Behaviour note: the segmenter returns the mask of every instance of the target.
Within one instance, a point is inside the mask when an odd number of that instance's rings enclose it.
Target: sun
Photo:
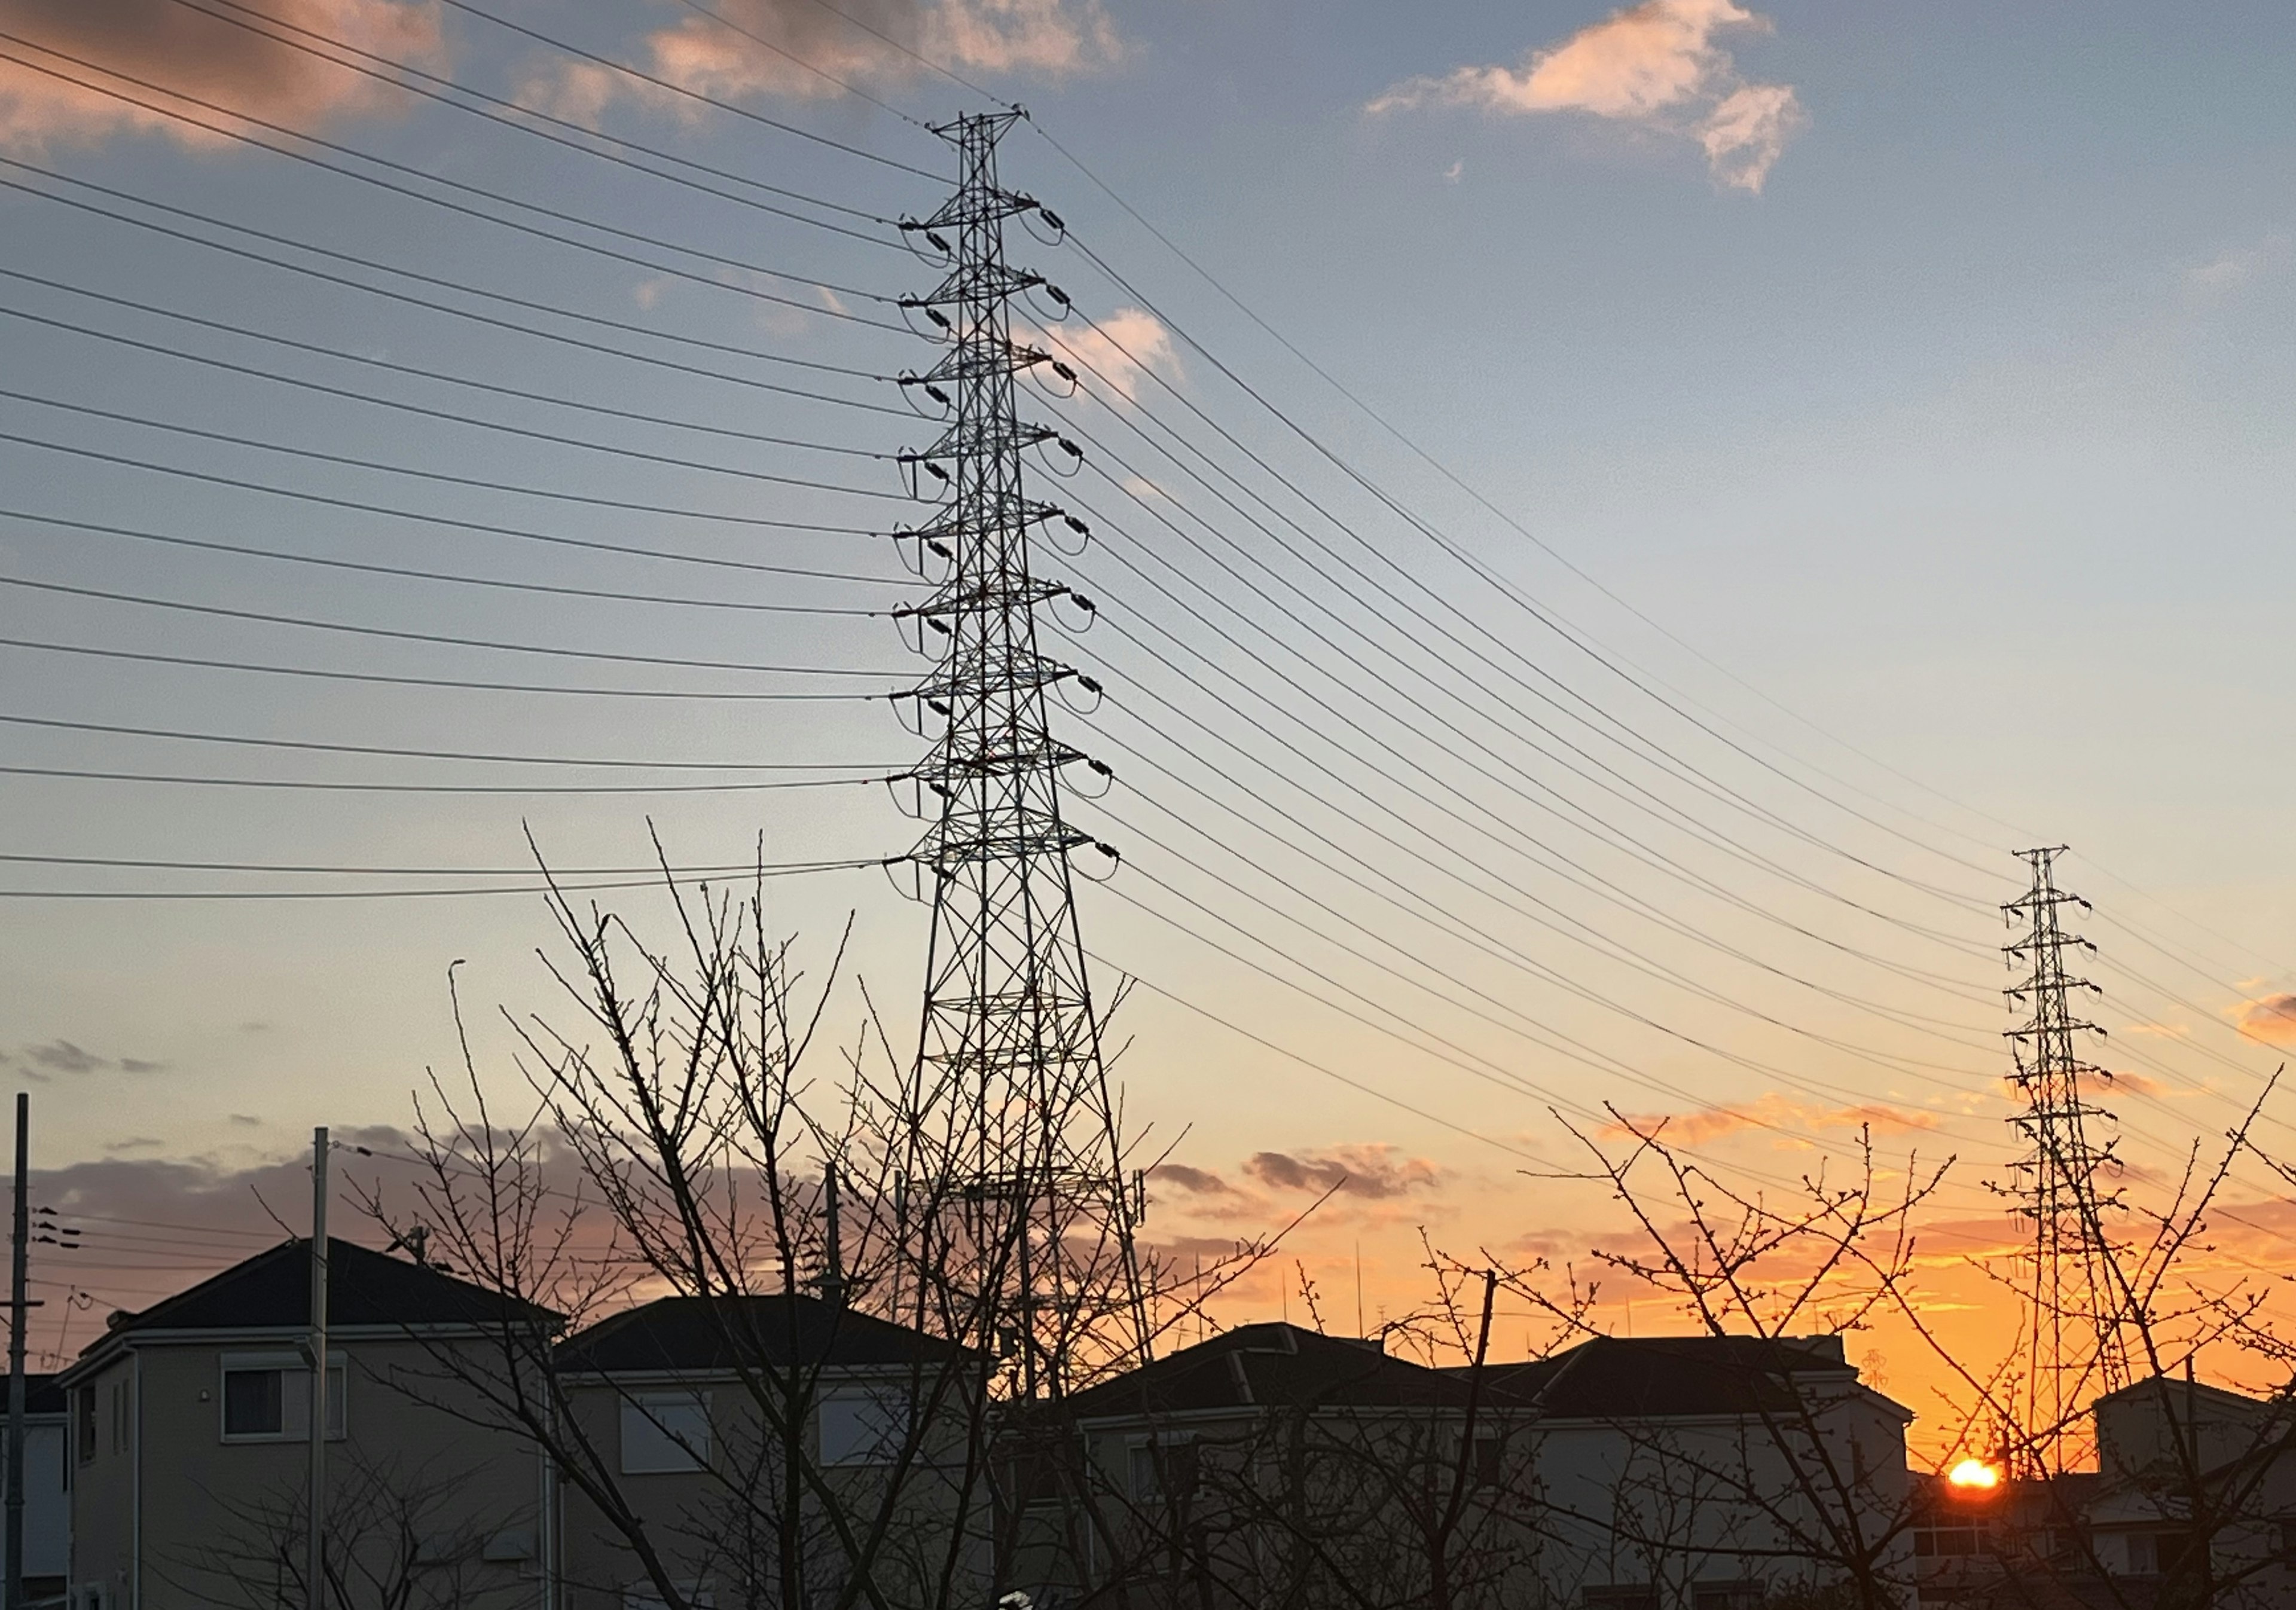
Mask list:
[[[1998,1487],[2001,1478],[1999,1470],[1978,1458],[1964,1459],[1951,1467],[1946,1478],[1953,1487],[1972,1493],[1990,1491]]]

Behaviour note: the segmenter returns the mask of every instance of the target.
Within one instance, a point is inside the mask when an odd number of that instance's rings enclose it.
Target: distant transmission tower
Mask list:
[[[934,130],[956,148],[961,169],[957,192],[929,219],[903,226],[951,265],[937,290],[906,300],[949,345],[931,372],[906,380],[947,409],[950,424],[934,445],[904,458],[914,472],[946,492],[935,519],[905,535],[934,592],[909,616],[941,644],[937,672],[912,695],[939,733],[915,774],[939,811],[910,857],[930,883],[932,913],[917,1052],[924,1103],[965,1127],[972,1172],[952,1186],[986,1237],[1003,1233],[1015,1246],[1003,1311],[1021,1317],[1004,1344],[1023,1395],[1057,1388],[1068,1365],[1062,1339],[1095,1279],[1112,1276],[1103,1297],[1138,1309],[1131,1235],[1139,1211],[1137,1180],[1126,1180],[1074,896],[1073,852],[1115,853],[1064,817],[1062,777],[1073,765],[1107,771],[1051,733],[1047,701],[1062,682],[1097,686],[1039,650],[1037,611],[1072,593],[1034,571],[1030,533],[1049,520],[1085,527],[1023,490],[1023,455],[1048,443],[1076,454],[1051,429],[1018,421],[1016,378],[1050,356],[1011,339],[1009,304],[1033,291],[1066,305],[1039,275],[1007,266],[1004,225],[1040,208],[997,184],[996,145],[1018,112],[969,116]],[[1095,1274],[1069,1266],[1080,1241],[1114,1249],[1117,1266]]]
[[[2009,1120],[2023,1143],[2012,1193],[2030,1232],[2021,1411],[2024,1422],[2010,1450],[2028,1475],[2055,1474],[2086,1444],[2083,1421],[2091,1399],[2126,1383],[2124,1304],[2118,1289],[2108,1218],[2119,1208],[2118,1191],[2105,1181],[2119,1168],[2107,1112],[2091,1102],[2083,1086],[2110,1082],[2111,1075],[2079,1056],[2079,1037],[2104,1031],[2072,1015],[2072,992],[2095,987],[2066,971],[2066,949],[2095,948],[2062,927],[2061,909],[2089,903],[2054,887],[2054,864],[2063,846],[2021,852],[2032,871],[2029,891],[2002,909],[2020,936],[2003,948],[2012,968],[2025,969],[2025,978],[2005,992],[2013,1009],[2029,1016],[2007,1033],[2014,1064],[2013,1080],[2024,1108]]]

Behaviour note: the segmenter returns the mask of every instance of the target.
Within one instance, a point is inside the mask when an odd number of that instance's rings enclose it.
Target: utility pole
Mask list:
[[[825,1230],[825,1253],[824,1271],[819,1286],[823,1302],[834,1309],[843,1310],[849,1295],[842,1259],[840,1186],[837,1165],[832,1159],[824,1165]]]
[[[933,904],[916,1064],[920,1091],[965,1117],[971,1177],[947,1182],[980,1215],[998,1254],[1000,1291],[983,1293],[983,1314],[1019,1312],[1024,1392],[1035,1392],[1039,1279],[1072,1303],[1088,1283],[1122,1309],[1142,1357],[1150,1344],[1132,1233],[1137,1205],[1121,1170],[1120,1144],[1074,898],[1073,853],[1093,846],[1113,863],[1117,852],[1070,822],[1062,807],[1063,775],[1080,764],[1106,777],[1109,769],[1051,734],[1048,694],[1070,681],[1092,693],[1098,684],[1040,651],[1037,611],[1063,598],[1088,614],[1090,603],[1035,572],[1030,534],[1055,519],[1084,535],[1086,525],[1024,490],[1023,455],[1046,445],[1076,459],[1082,452],[1049,428],[1018,421],[1015,379],[1052,356],[1011,339],[1010,303],[1029,294],[1065,310],[1068,299],[1040,275],[1007,266],[1004,225],[1033,213],[1060,227],[1033,200],[999,186],[996,148],[1018,110],[964,117],[934,129],[958,154],[958,190],[931,217],[902,228],[949,263],[939,287],[902,303],[939,331],[948,350],[926,375],[904,378],[947,411],[948,425],[933,445],[902,457],[919,482],[942,489],[935,519],[904,535],[932,593],[905,616],[943,641],[935,674],[909,693],[922,732],[938,718],[938,738],[913,774],[928,829],[909,856]],[[1110,1283],[1059,1268],[1068,1224],[1089,1215],[1114,1239],[1121,1267]]]
[[[15,1106],[13,1208],[4,1523],[5,1573],[4,1610],[24,1610],[24,1536],[26,1402],[26,1344],[29,1218],[28,1197],[29,1094],[19,1091]]]
[[[328,1402],[328,1231],[327,1228],[329,1132],[324,1126],[316,1128],[313,1136],[313,1191],[310,1254],[310,1390],[308,1459],[309,1507],[307,1547],[308,1610],[324,1610],[324,1557],[325,1445]]]
[[[2021,852],[2031,872],[2029,890],[2002,909],[2018,936],[2003,948],[2011,968],[2025,968],[2025,977],[2004,992],[2013,1009],[2029,1014],[2005,1034],[2013,1054],[2013,1083],[2024,1105],[2009,1121],[2024,1144],[2011,1193],[2030,1229],[2027,1333],[2023,1338],[2024,1475],[2060,1473],[2089,1399],[2125,1384],[2128,1366],[2107,1215],[2119,1207],[2119,1190],[2105,1189],[2101,1178],[2119,1166],[2112,1139],[2098,1140],[2112,1115],[2091,1102],[2083,1086],[2110,1082],[2111,1074],[2079,1056],[2079,1037],[2105,1031],[2072,1015],[2072,993],[2097,987],[2067,971],[2066,951],[2094,946],[2063,928],[2059,913],[2068,904],[2090,909],[2087,902],[2054,886],[2054,863],[2064,846]]]

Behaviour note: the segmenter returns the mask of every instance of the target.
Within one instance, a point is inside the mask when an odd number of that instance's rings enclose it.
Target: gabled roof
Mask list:
[[[1639,1419],[1779,1412],[1797,1409],[1794,1377],[1824,1376],[1849,1385],[1857,1378],[1835,1338],[1596,1338],[1542,1361],[1485,1367],[1480,1401],[1495,1413],[1555,1418]],[[1114,1418],[1265,1407],[1444,1407],[1464,1410],[1472,1382],[1464,1367],[1431,1369],[1382,1353],[1376,1343],[1336,1337],[1280,1323],[1242,1327],[1071,1397],[1070,1409],[1081,1418]]]
[[[1855,1383],[1858,1370],[1848,1363],[1838,1337],[1784,1338],[1709,1336],[1644,1338],[1597,1337],[1546,1359],[1490,1370],[1494,1388],[1547,1418],[1598,1419],[1678,1418],[1784,1412],[1796,1409],[1795,1378],[1824,1376]]]
[[[578,1373],[644,1372],[709,1373],[727,1371],[745,1363],[783,1368],[825,1366],[856,1368],[940,1366],[974,1357],[972,1350],[851,1308],[800,1294],[723,1298],[668,1296],[609,1318],[564,1340],[555,1352],[560,1370]]]
[[[512,1320],[555,1326],[558,1316],[430,1268],[330,1237],[327,1287],[330,1330],[492,1325]],[[138,1333],[291,1329],[308,1324],[310,1309],[310,1246],[308,1238],[292,1238],[142,1311],[115,1317],[108,1332],[82,1350],[82,1360]]]
[[[1466,1381],[1386,1353],[1376,1341],[1335,1337],[1282,1322],[1242,1326],[1070,1396],[1068,1408],[1078,1418],[1114,1418],[1279,1406],[1300,1408],[1464,1406],[1469,1393]]]

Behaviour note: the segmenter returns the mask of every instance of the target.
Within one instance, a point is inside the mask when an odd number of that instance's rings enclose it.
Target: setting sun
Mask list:
[[[2001,1480],[1998,1469],[1980,1459],[1972,1458],[1964,1459],[1955,1465],[1948,1474],[1948,1480],[1952,1486],[1970,1492],[1988,1491],[1997,1487]]]

